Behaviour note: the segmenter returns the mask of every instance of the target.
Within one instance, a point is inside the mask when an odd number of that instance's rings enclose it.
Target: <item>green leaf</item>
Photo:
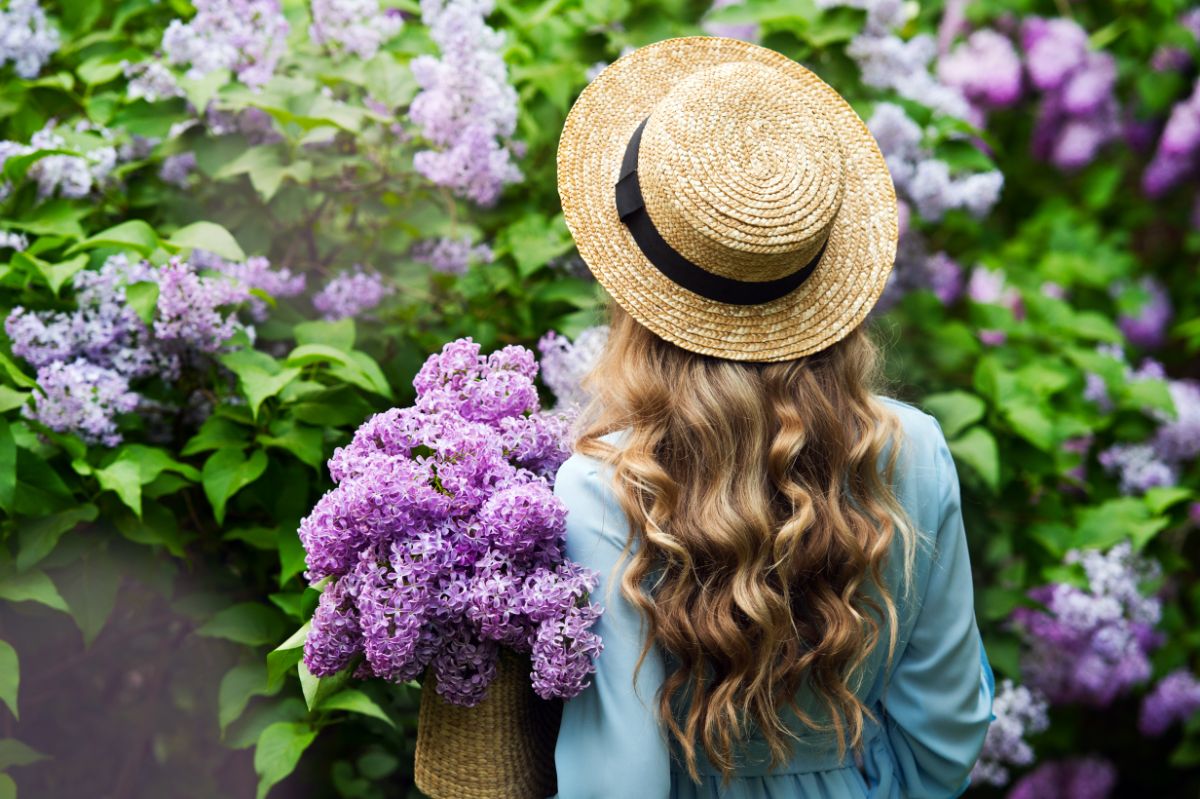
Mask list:
[[[321,344],[302,344],[291,351],[285,362],[286,366],[302,367],[314,363],[332,363],[345,366],[348,358],[347,353],[329,346]]]
[[[141,516],[141,487],[140,470],[137,463],[126,460],[119,460],[102,469],[98,469],[94,473],[103,489],[113,491],[136,515]]]
[[[344,384],[332,387],[324,391],[311,394],[290,407],[291,415],[298,420],[323,427],[330,428],[358,425],[373,412],[372,408],[353,387]]]
[[[0,414],[22,407],[28,403],[31,396],[31,392],[16,390],[6,385],[0,384]]]
[[[310,673],[302,659],[297,665],[297,672],[299,676],[302,690],[306,703],[310,711],[314,710],[325,698],[342,690],[350,676],[350,668],[348,667],[332,675],[324,677],[318,677]]]
[[[257,646],[269,643],[278,639],[284,628],[284,621],[279,611],[269,606],[254,602],[245,602],[226,608],[219,612],[196,630],[196,634],[208,637],[221,638],[252,646]]]
[[[314,468],[319,468],[323,460],[323,432],[320,428],[305,426],[289,418],[272,423],[270,435],[260,434],[257,440],[263,447],[273,447],[289,453],[302,462]]]
[[[299,538],[296,526],[281,525],[278,530],[277,547],[280,566],[279,585],[283,586],[294,576],[302,572],[305,567],[305,550]]]
[[[99,510],[94,504],[88,503],[46,516],[22,520],[17,528],[19,545],[16,560],[16,566],[19,571],[25,571],[35,565],[53,550],[62,535],[73,529],[81,522],[96,520]]]
[[[124,578],[119,564],[104,551],[94,550],[82,557],[71,572],[71,579],[62,581],[61,591],[68,605],[69,612],[83,635],[85,646],[90,646],[105,625],[115,605],[117,595]]]
[[[0,640],[0,701],[7,705],[14,717],[19,719],[18,704],[19,674],[19,660],[16,650],[4,640]]]
[[[353,688],[346,688],[320,701],[317,709],[326,710],[344,710],[372,717],[385,722],[390,726],[395,727],[395,723],[391,719],[377,703],[363,692]]]
[[[210,450],[243,447],[250,443],[250,429],[226,417],[214,414],[208,417],[194,436],[185,443],[180,455],[187,456]]]
[[[82,250],[103,247],[122,247],[133,250],[144,256],[149,256],[159,245],[158,236],[146,222],[136,219],[132,219],[111,227],[76,244],[67,251],[67,256]]]
[[[1140,497],[1122,497],[1107,501],[1098,506],[1085,508],[1080,512],[1074,533],[1073,547],[1081,549],[1106,549],[1127,539],[1131,541],[1135,549],[1139,550],[1169,524],[1169,518],[1154,515]]]
[[[337,321],[325,321],[321,320],[299,323],[293,329],[294,338],[298,345],[306,345],[310,344],[326,346],[340,352],[350,351],[354,346],[356,334],[354,319],[348,317]]]
[[[377,362],[370,356],[363,352],[356,350],[346,353],[351,362],[344,366],[332,366],[329,371],[331,375],[371,392],[390,399],[393,395],[392,390]]]
[[[15,781],[8,775],[4,773],[0,773],[0,799],[17,799],[17,787]]]
[[[27,269],[31,269],[41,276],[57,297],[60,292],[61,286],[87,265],[89,259],[86,254],[81,254],[62,263],[53,264],[23,252],[14,254],[13,263],[19,263]]]
[[[183,90],[187,100],[197,109],[206,109],[210,101],[214,98],[221,87],[229,83],[233,75],[228,69],[217,69],[195,78],[182,77],[177,80],[178,84]]]
[[[230,724],[240,717],[252,698],[256,696],[268,696],[278,692],[279,686],[272,690],[267,683],[266,665],[262,662],[255,662],[236,666],[224,675],[221,681],[218,693],[218,709],[219,725],[222,735]]]
[[[213,508],[216,519],[219,524],[224,524],[225,509],[228,500],[240,490],[260,478],[267,466],[268,460],[265,452],[261,449],[255,450],[247,459],[240,448],[228,448],[217,450],[207,459],[202,470],[201,479],[206,496]]]
[[[271,787],[290,775],[295,768],[301,756],[316,737],[316,732],[305,722],[277,722],[264,729],[257,742],[254,758],[254,768],[259,777],[256,799],[265,799]]]
[[[168,244],[181,248],[199,248],[213,253],[227,260],[239,262],[246,260],[245,254],[231,233],[221,225],[206,221],[198,221],[179,229],[166,240]]]
[[[303,648],[312,624],[307,622],[285,641],[269,653],[266,657],[268,686],[273,689],[281,685],[285,676],[300,660],[303,654]]]
[[[237,375],[241,389],[248,401],[252,415],[256,418],[258,410],[265,400],[276,395],[287,385],[299,376],[302,371],[298,368],[281,368],[277,361],[265,353],[249,349],[243,349],[221,356],[220,362]]]
[[[1152,514],[1159,515],[1178,503],[1189,499],[1192,495],[1192,491],[1184,487],[1175,486],[1171,487],[1154,487],[1147,490],[1142,499]]]
[[[926,396],[920,404],[930,413],[937,418],[946,438],[953,438],[969,426],[982,419],[986,410],[986,404],[976,395],[963,391],[953,391]]]
[[[0,770],[5,770],[14,766],[24,766],[47,759],[47,756],[18,740],[11,738],[2,738],[0,742]]]
[[[15,504],[17,481],[17,448],[15,439],[8,421],[0,416],[0,510],[11,513]]]
[[[955,440],[949,442],[948,446],[955,459],[968,465],[980,476],[993,493],[999,492],[999,457],[997,445],[994,437],[988,430],[980,426],[971,428]]]
[[[68,612],[67,604],[50,578],[42,570],[31,569],[22,573],[7,569],[0,573],[0,599],[16,602],[23,601],[37,602],[53,609]]]
[[[528,277],[552,259],[568,252],[574,245],[561,214],[551,219],[539,214],[529,214],[502,230],[498,238],[498,249],[511,255],[516,263],[520,277]]]
[[[159,283],[151,281],[140,281],[125,286],[126,303],[133,309],[144,324],[148,326],[153,323],[160,291]]]
[[[1057,444],[1052,420],[1042,408],[1032,403],[1024,401],[1015,401],[1001,408],[1002,413],[1015,432],[1041,450],[1050,452]]]

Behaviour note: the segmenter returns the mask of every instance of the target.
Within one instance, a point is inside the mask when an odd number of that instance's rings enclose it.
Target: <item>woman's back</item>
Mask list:
[[[694,783],[671,752],[673,746],[658,721],[656,695],[670,664],[658,645],[650,648],[633,684],[635,668],[646,640],[641,615],[621,594],[617,565],[630,528],[611,486],[611,468],[593,458],[576,454],[559,470],[555,491],[568,508],[567,555],[599,572],[601,580],[592,599],[607,608],[596,629],[605,642],[592,686],[566,706],[556,754],[561,799],[588,797],[826,797],[837,799],[958,796],[964,788],[989,724],[994,683],[974,618],[972,583],[954,464],[937,421],[912,406],[881,397],[884,406],[898,418],[903,435],[893,479],[894,494],[925,543],[918,547],[908,592],[903,589],[904,539],[894,536],[885,568],[885,582],[895,601],[898,621],[895,651],[888,666],[887,631],[869,654],[854,693],[877,717],[867,721],[862,757],[839,753],[835,735],[814,733],[791,714],[787,724],[798,735],[789,764],[770,771],[768,748],[760,738],[738,749],[734,777],[723,789],[721,771],[698,753],[699,785]],[[821,720],[821,699],[803,691],[797,698],[800,708]],[[604,439],[619,447],[620,433]]]

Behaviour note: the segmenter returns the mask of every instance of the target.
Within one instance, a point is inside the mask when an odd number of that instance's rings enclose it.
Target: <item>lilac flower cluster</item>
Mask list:
[[[609,329],[607,324],[588,328],[579,333],[574,342],[554,331],[547,332],[538,343],[538,349],[541,354],[541,372],[543,381],[556,396],[559,408],[579,408],[587,404],[591,395],[582,387],[582,380],[591,371],[598,361],[609,336]]]
[[[569,453],[561,418],[540,411],[534,381],[538,368],[531,351],[511,345],[484,358],[473,341],[462,338],[429,358],[414,380],[417,396],[414,406],[377,414],[362,425],[349,445],[336,451],[328,466],[337,486],[322,498],[300,526],[310,581],[336,577],[323,593],[305,648],[305,663],[315,675],[329,675],[362,658],[357,674],[404,682],[431,670],[439,693],[452,703],[472,706],[484,697],[503,645],[532,656],[534,689],[543,697],[573,697],[585,686],[601,644],[591,629],[600,608],[587,600],[597,576],[563,557],[566,509],[551,491],[551,479]]]
[[[973,269],[966,288],[967,295],[972,302],[997,305],[1008,308],[1018,320],[1024,318],[1024,305],[1018,292],[1007,283],[1006,276],[1002,270],[992,270],[977,266]],[[978,331],[979,340],[986,345],[997,346],[1005,342],[1006,334],[1003,330],[982,329]]]
[[[151,402],[130,389],[132,381],[153,376],[169,382],[178,380],[184,366],[222,349],[229,337],[241,327],[235,310],[249,299],[252,286],[238,274],[199,274],[197,261],[172,260],[160,268],[119,254],[109,257],[98,270],[83,270],[72,277],[76,306],[74,311],[34,311],[18,306],[7,317],[4,324],[14,354],[35,367],[40,391],[22,412],[56,431],[77,433],[85,442],[113,446],[121,440],[115,416],[148,406]],[[148,326],[128,302],[127,287],[141,283],[155,283],[159,291],[154,317]]]
[[[1085,757],[1062,761],[1046,762],[1019,780],[1008,794],[1006,799],[1109,799],[1117,783],[1117,771],[1111,762],[1097,757]]]
[[[94,147],[83,149],[71,146],[51,121],[41,130],[34,133],[27,145],[12,141],[0,141],[0,170],[9,158],[32,154],[40,150],[69,150],[78,154],[57,154],[44,156],[32,164],[26,172],[26,178],[37,182],[39,199],[45,199],[55,195],[73,199],[82,198],[107,179],[118,161],[118,151],[110,142],[113,136],[105,129],[80,126],[76,133],[84,133],[91,130],[102,140]],[[0,200],[4,199],[12,189],[7,182],[0,186]]]
[[[122,62],[123,74],[128,80],[126,90],[129,100],[145,99],[149,103],[184,95],[174,75],[166,65],[156,59],[136,63]]]
[[[381,44],[397,34],[403,25],[403,20],[397,9],[389,9],[385,12],[381,11],[378,0],[311,0],[312,23],[308,29],[313,43],[326,46],[337,52],[351,53],[363,59],[371,59],[378,51]]]
[[[1131,343],[1144,348],[1155,348],[1163,345],[1166,337],[1166,329],[1172,318],[1173,311],[1169,296],[1164,286],[1154,278],[1147,276],[1139,281],[1138,288],[1146,297],[1138,311],[1131,313],[1121,313],[1118,317],[1118,324],[1122,332]],[[1120,291],[1121,287],[1114,285],[1114,291]]]
[[[938,78],[945,84],[957,88],[977,111],[972,116],[978,120],[985,110],[1009,107],[1020,98],[1022,91],[1022,67],[1020,59],[1010,39],[991,29],[981,29],[974,32],[963,42],[938,60]]]
[[[199,77],[219,69],[231,69],[240,81],[250,87],[257,87],[266,83],[274,73],[278,62],[285,53],[289,25],[282,12],[279,0],[195,0],[196,14],[188,23],[174,19],[163,34],[162,47],[168,62],[173,65],[189,65],[188,77]]]
[[[273,268],[268,259],[262,256],[251,256],[240,262],[226,260],[206,250],[193,250],[190,261],[197,270],[209,270],[223,274],[250,290],[257,290],[275,298],[299,296],[306,289],[306,274],[294,274],[287,267]],[[267,314],[267,304],[261,297],[250,294],[246,300],[250,315],[257,322],[265,321]]]
[[[23,251],[28,247],[28,240],[25,235],[8,231],[0,231],[0,249],[8,248],[18,252]]]
[[[1020,37],[1030,83],[1043,94],[1032,142],[1033,154],[1065,170],[1078,169],[1092,162],[1104,145],[1121,135],[1119,107],[1114,95],[1116,72],[1115,60],[1110,54],[1090,50],[1087,32],[1072,20],[1063,18],[1049,19],[1031,16],[1022,23]]]
[[[196,157],[194,152],[188,151],[169,156],[163,160],[159,170],[159,177],[166,183],[182,189],[188,188],[191,175],[196,166]]]
[[[1143,594],[1142,584],[1158,578],[1161,570],[1157,563],[1135,554],[1127,541],[1111,548],[1108,552],[1071,550],[1065,562],[1081,564],[1089,582],[1088,591],[1060,582],[1031,589],[1029,596],[1044,605],[1045,609],[1017,608],[1011,620],[1024,634],[1028,648],[1023,667],[1026,685],[1041,692],[1052,703],[1080,703],[1103,708],[1131,687],[1150,678],[1149,652],[1161,642],[1155,627],[1161,615],[1161,599]]]
[[[1146,736],[1160,736],[1175,723],[1186,721],[1200,709],[1200,680],[1184,667],[1172,672],[1158,682],[1154,689],[1143,699],[1140,710],[1138,726],[1140,731]]]
[[[357,266],[353,269],[341,272],[331,278],[313,298],[313,306],[326,320],[333,321],[345,318],[356,317],[379,306],[385,298],[394,291],[394,287],[386,283],[380,274]]]
[[[512,161],[513,150],[503,142],[515,132],[517,116],[517,94],[507,80],[507,68],[502,57],[503,35],[486,25],[485,18],[492,9],[492,0],[421,0],[422,18],[441,53],[441,58],[423,55],[411,61],[412,74],[422,89],[409,108],[409,118],[420,127],[422,135],[438,148],[416,152],[413,163],[415,170],[435,184],[450,188],[454,193],[484,206],[494,203],[505,185],[521,180],[522,174]]]
[[[470,238],[466,236],[459,238],[444,237],[433,239],[425,239],[418,242],[412,247],[410,254],[413,259],[427,264],[436,271],[448,274],[460,275],[466,273],[471,263],[491,263],[494,257],[493,251],[485,244],[472,245]]]
[[[60,47],[60,35],[56,28],[49,24],[44,11],[36,0],[9,0],[6,8],[0,9],[0,67],[11,61],[18,76],[28,79],[36,78],[43,66]]]
[[[1034,752],[1025,739],[1027,735],[1045,731],[1049,725],[1046,700],[1035,692],[1006,679],[1001,684],[995,696],[993,706],[994,720],[988,729],[983,749],[971,775],[972,783],[987,783],[997,786],[1007,785],[1009,779],[1009,766],[1024,767],[1034,763]]]

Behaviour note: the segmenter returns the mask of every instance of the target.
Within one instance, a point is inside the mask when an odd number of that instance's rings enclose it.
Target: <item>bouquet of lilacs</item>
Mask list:
[[[534,380],[539,369],[531,351],[512,345],[485,357],[470,338],[453,341],[428,359],[415,378],[416,404],[372,416],[328,463],[336,484],[301,523],[300,536],[307,553],[308,580],[325,585],[305,646],[304,662],[313,675],[329,675],[356,664],[355,675],[402,682],[431,670],[439,695],[452,704],[472,706],[482,700],[496,674],[502,645],[531,656],[533,689],[543,698],[571,698],[584,688],[602,644],[591,628],[601,610],[588,599],[597,575],[564,558],[565,508],[552,492],[551,481],[567,455],[567,416],[540,412]]]

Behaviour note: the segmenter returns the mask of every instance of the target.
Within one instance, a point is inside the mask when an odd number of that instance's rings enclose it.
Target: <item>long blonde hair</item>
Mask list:
[[[855,693],[859,671],[887,629],[889,662],[896,644],[897,610],[882,571],[897,530],[905,544],[904,585],[911,583],[915,534],[891,488],[900,432],[899,420],[873,396],[878,351],[861,326],[838,343],[811,356],[780,363],[737,362],[694,354],[657,337],[613,304],[609,341],[584,385],[593,393],[575,450],[613,465],[614,491],[631,526],[621,590],[646,621],[649,634],[637,670],[656,641],[678,665],[666,675],[658,696],[658,714],[678,744],[690,776],[698,782],[697,741],[727,781],[735,770],[734,748],[755,725],[769,746],[773,767],[788,761],[796,735],[780,712],[789,707],[807,728],[837,735],[839,757],[862,743],[865,718],[874,716]],[[805,712],[795,699],[804,686],[811,688],[829,714],[824,722]],[[616,430],[628,431],[618,448],[600,437]],[[672,712],[673,701],[688,696],[682,720]],[[881,475],[878,463],[889,440],[895,442]]]

